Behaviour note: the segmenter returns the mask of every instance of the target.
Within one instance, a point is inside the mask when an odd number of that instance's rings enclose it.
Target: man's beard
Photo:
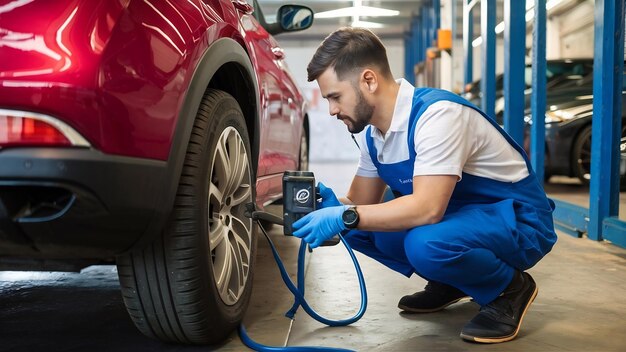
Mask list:
[[[349,133],[360,133],[370,122],[372,118],[374,107],[368,104],[365,100],[362,94],[358,88],[354,88],[357,95],[357,103],[355,109],[354,115],[354,119],[347,116],[337,116],[341,119],[347,119],[352,123],[348,127]]]

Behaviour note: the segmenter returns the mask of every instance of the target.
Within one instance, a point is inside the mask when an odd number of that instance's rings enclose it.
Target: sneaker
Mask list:
[[[397,306],[404,311],[412,313],[427,313],[439,311],[450,305],[455,303],[464,298],[468,297],[464,292],[454,287],[441,283],[433,281],[429,281],[424,290],[413,294],[402,297]]]
[[[509,341],[515,338],[518,333],[523,319],[529,307],[535,298],[538,292],[537,285],[533,279],[529,274],[516,271],[512,281],[502,294],[493,301],[481,308],[479,314],[474,317],[462,330],[460,335],[462,339],[469,341],[483,343],[497,343]]]

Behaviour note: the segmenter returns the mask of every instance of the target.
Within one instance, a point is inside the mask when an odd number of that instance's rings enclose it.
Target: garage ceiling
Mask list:
[[[354,0],[350,1],[340,0],[258,0],[268,21],[274,21],[278,8],[287,3],[298,4],[308,6],[316,13],[354,6],[358,2],[365,6],[394,10],[399,11],[399,15],[391,17],[360,17],[360,21],[367,21],[381,24],[383,28],[371,28],[382,38],[403,38],[404,33],[408,31],[411,17],[418,14],[422,6],[431,2],[431,0],[379,0],[375,1],[363,0]],[[340,27],[352,24],[352,17],[336,17],[334,18],[316,18],[312,27],[308,30],[287,35],[279,35],[281,41],[321,40],[331,32]],[[594,0],[548,0],[548,4],[552,1],[553,6],[547,13],[551,16],[556,16],[571,9],[581,3]],[[463,0],[457,0],[457,35],[462,36],[462,6]],[[496,23],[500,23],[503,19],[503,0],[496,0],[497,8]],[[475,36],[480,35],[480,11],[475,10],[474,30]],[[534,4],[534,0],[529,1]]]
[[[368,21],[382,24],[384,28],[372,28],[372,30],[382,37],[396,37],[400,38],[405,30],[407,30],[413,13],[418,13],[421,5],[430,0],[385,0],[371,1],[363,0],[361,5],[366,6],[400,11],[399,16],[387,17],[360,17],[360,21]],[[258,0],[259,4],[268,20],[273,20],[278,9],[282,5],[290,3],[308,6],[316,13],[354,6],[352,1],[330,0],[295,0],[291,1],[277,0]],[[281,41],[287,40],[322,39],[331,32],[340,27],[350,25],[352,21],[352,17],[338,17],[334,18],[315,18],[312,28],[302,32],[279,36]]]

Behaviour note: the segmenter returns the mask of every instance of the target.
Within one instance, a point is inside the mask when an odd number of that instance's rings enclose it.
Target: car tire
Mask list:
[[[233,97],[222,91],[207,89],[196,118],[188,146],[173,208],[168,224],[160,236],[145,248],[119,257],[117,263],[123,299],[133,322],[143,334],[162,341],[191,344],[213,344],[224,340],[240,324],[250,300],[257,238],[252,220],[244,216],[245,205],[255,200],[253,173],[249,137],[241,109]]]
[[[581,181],[583,185],[588,185],[590,180],[591,147],[591,134],[592,130],[591,125],[586,125],[581,131],[576,138],[572,150],[572,163],[574,175],[576,177]]]
[[[572,163],[574,174],[582,183],[584,185],[588,186],[590,182],[591,154],[591,140],[592,126],[590,125],[585,126],[578,135],[573,145],[572,152]],[[626,177],[621,175],[619,185],[621,191],[626,191]],[[622,137],[624,137],[626,133],[626,127],[624,124],[626,121],[622,121]]]

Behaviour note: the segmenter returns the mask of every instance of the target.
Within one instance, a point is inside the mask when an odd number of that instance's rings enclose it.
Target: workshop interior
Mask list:
[[[601,0],[175,0],[0,0],[0,351],[484,351],[623,351],[626,341],[626,221],[626,131],[625,2]],[[485,128],[500,131],[537,187],[516,180],[520,200],[545,195],[547,209],[531,209],[532,221],[522,217],[518,198],[513,203],[515,220],[529,228],[542,221],[554,239],[535,262],[515,268],[513,252],[489,252],[534,285],[523,306],[513,298],[502,307],[518,276],[506,282],[489,303],[465,289],[434,309],[409,309],[406,298],[424,289],[431,294],[440,278],[409,248],[400,256],[408,271],[368,252],[386,230],[408,248],[415,228],[425,231],[459,212],[455,192],[436,218],[406,227],[392,223],[402,215],[421,184],[415,170],[406,180],[378,164],[385,150],[376,150],[375,143],[394,143],[379,127],[381,117],[407,112],[409,167],[420,161],[413,132],[431,107],[416,112],[421,92],[404,109],[375,95],[386,91],[377,66],[360,67],[361,57],[348,57],[364,81],[348,81],[337,67],[312,76],[316,59],[335,34],[359,29],[381,40],[399,100],[405,86],[437,97],[422,100],[433,107],[440,100],[457,103],[489,121]],[[495,314],[504,311],[513,332],[494,338],[469,337],[470,325]],[[493,228],[516,237],[532,236],[503,219],[468,217],[466,229]],[[464,168],[454,192],[484,187]],[[364,177],[364,154],[380,174],[377,178]],[[439,204],[437,198],[420,199],[419,210]],[[464,244],[447,242],[444,248],[456,250]],[[369,127],[355,128],[364,115]],[[506,192],[514,187],[494,180]],[[338,56],[350,46],[335,47]],[[377,198],[373,204],[352,201]],[[425,246],[443,246],[433,240]]]

